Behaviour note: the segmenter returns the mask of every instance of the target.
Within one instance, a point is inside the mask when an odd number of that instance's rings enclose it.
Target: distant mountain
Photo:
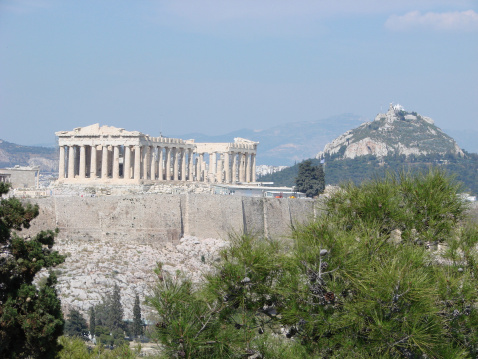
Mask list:
[[[364,123],[360,126],[346,132],[325,146],[324,150],[317,154],[316,158],[323,158],[327,155],[337,159],[352,159],[359,156],[371,155],[381,157],[392,155],[418,156],[431,154],[440,155],[450,154],[464,156],[463,152],[453,138],[449,136],[436,126],[431,118],[419,115],[415,112],[407,112],[399,105],[391,106],[386,114],[378,114],[374,121]]]
[[[217,136],[210,136],[198,133],[191,133],[172,136],[187,139],[191,138],[196,140],[196,142],[232,142],[234,137],[240,137],[259,142],[257,161],[258,165],[264,164],[277,166],[284,165],[291,165],[304,159],[314,157],[318,150],[341,133],[364,122],[364,119],[356,115],[350,114],[345,114],[320,120],[307,122],[297,122],[284,124],[261,130],[244,129]]]
[[[16,165],[25,166],[40,166],[40,170],[44,172],[53,172],[58,170],[58,155],[57,148],[19,145],[5,141],[0,140],[0,168],[11,167]]]
[[[351,181],[358,183],[376,176],[383,176],[387,171],[414,170],[426,170],[431,165],[438,166],[456,175],[457,179],[463,183],[465,190],[473,194],[478,194],[478,154],[470,153],[461,149],[453,138],[434,125],[433,119],[411,112],[407,112],[400,106],[391,106],[387,113],[377,115],[374,121],[364,123],[357,127],[347,131],[326,145],[323,151],[319,152],[313,162],[316,166],[325,161],[325,174],[326,184],[338,184],[345,181]],[[262,176],[257,180],[288,186],[294,185],[298,170],[298,164],[283,170]]]

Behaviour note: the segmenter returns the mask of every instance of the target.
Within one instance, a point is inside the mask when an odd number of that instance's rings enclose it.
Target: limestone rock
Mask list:
[[[323,151],[317,154],[316,158],[323,158],[326,154],[335,159],[353,159],[360,156],[371,155],[381,158],[392,154],[408,156],[412,155],[441,154],[451,153],[463,156],[464,154],[455,141],[436,126],[431,118],[419,115],[414,112],[408,113],[399,105],[391,105],[387,112],[378,114],[372,122],[366,122],[354,129],[346,132],[325,146]]]
[[[402,232],[398,229],[394,229],[390,234],[390,236],[389,241],[394,244],[400,244],[402,241],[402,235],[401,237]]]
[[[185,236],[176,245],[169,243],[161,248],[147,243],[114,241],[86,238],[82,240],[63,238],[57,239],[54,248],[61,253],[69,253],[65,262],[57,268],[58,282],[57,287],[65,314],[74,308],[79,310],[87,319],[89,307],[101,303],[106,294],[110,292],[116,283],[121,288],[121,299],[126,319],[132,319],[132,310],[136,293],[138,293],[142,303],[146,296],[151,294],[156,278],[153,271],[159,261],[163,264],[163,270],[174,278],[179,271],[196,283],[202,280],[204,274],[213,269],[213,265],[219,258],[220,251],[229,244],[225,240],[209,238],[200,240],[193,236]],[[143,317],[149,318],[152,310],[143,304],[142,307]],[[39,281],[47,272],[43,272],[35,279]]]

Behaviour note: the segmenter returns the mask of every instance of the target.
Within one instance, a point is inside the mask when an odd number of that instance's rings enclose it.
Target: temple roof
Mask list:
[[[102,135],[123,136],[149,136],[137,131],[127,131],[124,129],[111,126],[104,125],[100,127],[99,123],[97,123],[92,125],[84,127],[78,127],[71,131],[59,131],[55,133],[57,136],[62,137],[81,136],[79,137],[88,136],[98,136]]]

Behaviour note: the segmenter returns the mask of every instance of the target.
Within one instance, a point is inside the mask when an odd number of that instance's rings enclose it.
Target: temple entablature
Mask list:
[[[196,143],[193,139],[185,140],[161,136],[153,137],[137,131],[128,131],[122,128],[94,125],[76,128],[72,131],[60,131],[56,133],[60,150],[59,173],[58,182],[63,183],[97,183],[124,184],[153,183],[163,181],[195,181],[219,183],[255,182],[255,172],[257,148],[258,142],[235,138],[233,143]]]

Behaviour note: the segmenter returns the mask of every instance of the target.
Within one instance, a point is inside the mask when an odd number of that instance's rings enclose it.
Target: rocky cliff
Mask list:
[[[383,157],[394,154],[407,156],[412,155],[443,154],[449,153],[463,155],[462,151],[454,140],[435,125],[431,118],[419,115],[415,112],[406,112],[401,105],[391,105],[388,112],[378,114],[372,122],[366,122],[354,129],[348,131],[326,145],[323,151],[317,154],[316,158],[323,158],[328,155],[335,159],[352,159],[359,156],[372,155],[379,157]]]

